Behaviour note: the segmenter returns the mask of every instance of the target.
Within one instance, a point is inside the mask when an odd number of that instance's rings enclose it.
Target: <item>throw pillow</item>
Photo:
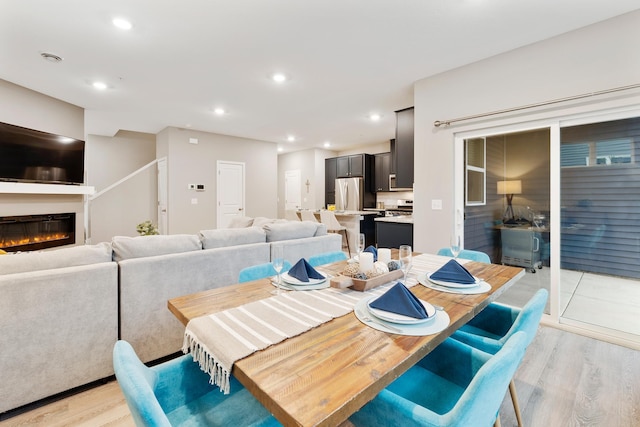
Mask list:
[[[250,227],[253,225],[254,219],[250,217],[241,216],[239,217],[233,217],[230,221],[228,227],[229,228],[243,228]]]

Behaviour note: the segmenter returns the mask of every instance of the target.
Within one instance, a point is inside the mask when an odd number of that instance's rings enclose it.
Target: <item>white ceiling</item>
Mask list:
[[[119,129],[157,134],[168,125],[274,142],[288,150],[317,147],[330,140],[333,150],[386,141],[395,134],[395,110],[413,106],[412,84],[417,80],[639,8],[636,0],[185,0],[0,0],[0,78],[85,108],[87,134],[114,135]],[[131,20],[134,28],[127,33],[114,27],[110,21],[117,16]],[[268,78],[275,70],[287,73],[292,80],[278,86]],[[49,52],[64,57],[61,63],[46,62],[39,54]],[[106,91],[97,91],[90,84],[99,79],[110,85]],[[379,122],[371,123],[366,116],[375,111],[383,116]],[[229,111],[223,118],[212,113],[218,105]],[[295,143],[285,141],[290,133],[298,138]]]

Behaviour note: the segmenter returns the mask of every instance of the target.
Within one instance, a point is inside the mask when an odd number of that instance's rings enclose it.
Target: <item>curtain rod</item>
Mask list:
[[[485,113],[478,114],[454,119],[444,120],[437,120],[433,123],[434,127],[447,126],[455,122],[463,121],[511,112],[548,105],[585,98],[632,89],[640,88],[640,83],[631,85],[620,87],[584,94],[557,99],[548,101],[540,102],[523,106],[511,108]]]

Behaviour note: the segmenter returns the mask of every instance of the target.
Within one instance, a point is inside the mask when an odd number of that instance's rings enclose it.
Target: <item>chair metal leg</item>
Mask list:
[[[523,426],[519,404],[517,397],[514,380],[512,379],[509,385],[509,389],[513,405],[518,425],[518,427],[523,427]]]

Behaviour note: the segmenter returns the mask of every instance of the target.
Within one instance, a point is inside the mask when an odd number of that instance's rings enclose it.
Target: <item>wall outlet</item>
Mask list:
[[[434,199],[433,201],[432,199],[432,210],[442,210],[442,200],[438,199]]]
[[[196,138],[189,138],[189,143],[192,144],[198,144],[198,139]]]
[[[191,200],[191,204],[193,205],[197,205],[198,203],[198,199],[196,198],[192,198]]]

